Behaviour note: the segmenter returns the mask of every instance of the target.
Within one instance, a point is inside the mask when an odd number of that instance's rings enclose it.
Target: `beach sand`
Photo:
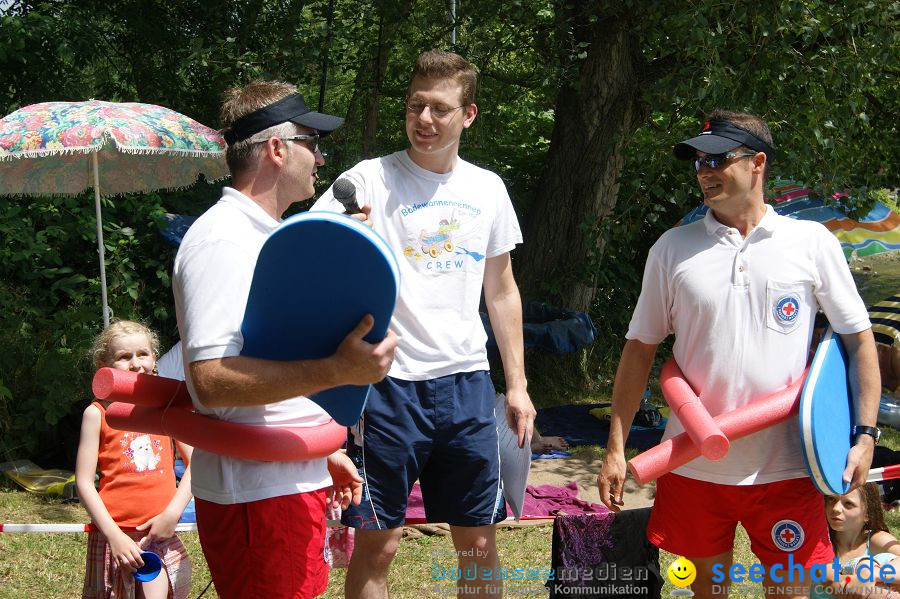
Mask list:
[[[596,482],[600,467],[600,452],[593,448],[583,448],[572,451],[572,457],[566,458],[533,460],[530,468],[528,484],[533,485],[551,484],[557,486],[562,486],[574,480],[578,483],[579,490],[578,498],[593,503],[601,503]],[[623,510],[651,506],[655,492],[655,483],[650,483],[640,488],[630,476],[626,481]]]

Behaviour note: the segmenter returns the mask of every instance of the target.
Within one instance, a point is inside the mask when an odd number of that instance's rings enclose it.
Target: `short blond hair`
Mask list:
[[[113,361],[109,345],[117,338],[141,333],[145,335],[150,343],[151,349],[154,359],[158,357],[159,351],[159,340],[157,335],[148,327],[138,322],[125,320],[118,320],[105,327],[95,338],[90,351],[94,365],[98,369],[109,365]]]

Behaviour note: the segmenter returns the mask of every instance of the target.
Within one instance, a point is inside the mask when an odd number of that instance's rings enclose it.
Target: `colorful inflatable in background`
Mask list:
[[[847,215],[840,203],[841,199],[848,197],[847,194],[834,194],[837,202],[827,205],[820,199],[821,194],[797,182],[782,180],[777,180],[774,187],[776,195],[770,202],[778,213],[796,219],[817,221],[827,227],[839,240],[848,260],[853,255],[863,257],[900,249],[900,216],[882,203],[876,202],[870,212],[858,220],[854,220]],[[707,211],[706,205],[701,205],[684,216],[678,225],[683,225],[703,218]]]
[[[75,486],[75,476],[74,472],[58,469],[43,469],[29,460],[17,460],[0,463],[0,472],[16,483],[27,491],[42,495],[59,496],[69,499],[76,497]]]

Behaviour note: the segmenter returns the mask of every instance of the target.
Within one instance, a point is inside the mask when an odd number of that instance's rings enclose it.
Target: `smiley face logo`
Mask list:
[[[667,573],[670,581],[673,585],[680,587],[686,587],[693,583],[696,577],[697,572],[693,563],[684,557],[680,557],[669,566]]]

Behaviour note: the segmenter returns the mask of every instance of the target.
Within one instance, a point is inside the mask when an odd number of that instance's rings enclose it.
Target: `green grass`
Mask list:
[[[83,577],[86,538],[84,534],[25,534],[3,533],[0,537],[0,599],[47,598],[67,598],[79,596]],[[402,599],[440,596],[434,590],[433,569],[435,565],[451,569],[454,565],[452,558],[445,557],[453,546],[448,536],[431,536],[414,539],[404,539],[392,568],[390,578],[392,596]],[[79,505],[30,494],[13,487],[10,483],[2,482],[0,486],[0,521],[21,523],[66,522],[84,522],[88,520],[84,511]],[[552,530],[550,526],[502,529],[498,531],[498,545],[503,566],[549,568]],[[179,533],[193,561],[193,577],[190,597],[197,597],[210,581],[196,533]],[[751,552],[746,533],[739,526],[735,544],[734,563],[748,567],[758,562]],[[336,569],[331,572],[326,599],[340,599],[343,595],[344,569]],[[886,514],[888,525],[894,534],[900,534],[900,512],[894,511]],[[742,588],[742,596],[763,597],[761,585],[749,583]],[[886,445],[895,448],[900,446],[900,433],[890,429],[885,435]],[[660,551],[660,566],[663,573],[678,556]],[[675,588],[666,580],[661,596],[666,597]],[[516,596],[543,597],[547,594],[533,593],[529,595],[520,593]],[[211,587],[203,597],[217,597]]]
[[[80,596],[84,565],[85,534],[16,534],[0,534],[0,599],[45,598],[67,598]],[[453,567],[452,559],[445,557],[452,548],[449,536],[432,536],[403,541],[393,566],[390,579],[392,596],[403,599],[438,596],[434,589],[433,569],[435,564],[445,568]],[[67,504],[55,499],[36,496],[6,486],[0,493],[0,513],[4,522],[85,522],[85,512],[76,504]],[[550,563],[551,526],[498,530],[498,544],[504,566],[548,568]],[[210,580],[195,533],[180,533],[193,561],[193,579],[190,597],[197,597]],[[746,533],[739,527],[736,541],[734,562],[748,567],[758,562],[750,551]],[[326,599],[338,599],[343,596],[343,568],[331,572]],[[678,556],[661,551],[660,564],[663,573]],[[900,530],[900,512],[886,514],[891,531]],[[762,596],[761,585],[744,585],[748,597]],[[666,597],[674,587],[666,580],[661,596]],[[211,587],[203,597],[217,597]],[[539,597],[546,595],[533,593],[517,595]]]
[[[882,436],[879,445],[889,448],[896,451],[896,450],[900,449],[900,431],[891,427],[885,426],[880,426],[882,432]]]
[[[0,599],[69,598],[80,596],[84,572],[86,534],[0,533]],[[435,563],[447,569],[454,566],[452,558],[434,556],[446,556],[453,546],[448,536],[432,536],[415,539],[404,539],[392,568],[390,580],[393,597],[414,598],[434,596],[433,568]],[[88,522],[86,514],[78,504],[65,503],[57,499],[28,494],[4,482],[0,484],[0,521],[17,523]],[[498,530],[498,541],[503,562],[507,567],[550,567],[551,526]],[[197,597],[210,580],[196,533],[179,533],[193,561],[193,573],[190,597]],[[336,569],[331,572],[328,590],[324,597],[331,599],[343,597],[344,569]],[[217,597],[211,587],[203,597]]]

